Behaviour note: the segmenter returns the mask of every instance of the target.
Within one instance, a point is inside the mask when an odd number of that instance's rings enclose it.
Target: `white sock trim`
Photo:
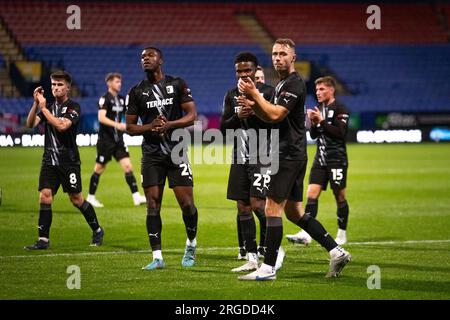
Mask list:
[[[187,246],[191,246],[195,247],[197,246],[197,242],[195,237],[192,241],[188,239],[186,240],[186,244]]]
[[[275,271],[275,267],[268,265],[264,263],[262,263],[261,267],[260,265],[260,270],[266,273],[274,273]]]
[[[162,251],[160,250],[156,250],[152,252],[153,256],[153,260],[158,259],[163,260],[162,253]]]

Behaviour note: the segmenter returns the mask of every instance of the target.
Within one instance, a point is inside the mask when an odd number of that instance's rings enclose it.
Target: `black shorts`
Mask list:
[[[305,160],[290,161],[286,160],[280,160],[278,171],[276,174],[271,175],[271,181],[267,192],[267,196],[276,199],[285,199],[302,202],[303,198],[303,182],[306,170],[307,161]]]
[[[227,199],[234,200],[248,200],[252,197],[265,199],[270,180],[270,176],[267,172],[268,168],[257,164],[232,164],[230,168],[227,193]]]
[[[165,185],[166,177],[168,178],[170,189],[179,186],[193,186],[193,176],[189,161],[186,161],[177,165],[172,162],[170,155],[153,155],[151,156],[143,156],[141,164],[141,173],[142,187],[144,188],[157,185]]]
[[[316,184],[321,185],[323,190],[327,189],[328,182],[330,182],[330,188],[333,190],[341,190],[346,188],[347,172],[347,166],[336,165],[322,166],[314,163],[311,169],[309,180],[309,184]]]
[[[116,143],[111,141],[99,140],[97,144],[97,153],[96,162],[104,165],[112,159],[113,155],[117,162],[121,160],[121,159],[129,157],[128,147],[124,144],[123,140]]]
[[[74,193],[76,194],[82,192],[82,185],[80,165],[62,165],[56,166],[48,165],[43,163],[41,167],[39,179],[39,186],[38,190],[40,191],[43,189],[48,188],[52,190],[55,195],[58,190],[60,185],[62,184],[63,192],[68,193]]]

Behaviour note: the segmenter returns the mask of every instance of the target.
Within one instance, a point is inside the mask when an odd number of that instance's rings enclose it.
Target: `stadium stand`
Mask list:
[[[297,43],[299,56],[333,73],[349,90],[350,94],[340,97],[353,112],[415,111],[450,111],[450,85],[447,79],[450,74],[448,31],[440,24],[434,6],[426,4],[380,4],[383,15],[381,30],[367,30],[366,25],[366,4],[311,4],[223,3],[166,4],[160,3],[82,3],[82,30],[67,31],[65,21],[68,16],[65,3],[42,1],[23,1],[7,2],[0,0],[2,10],[0,14],[24,50],[28,58],[45,61],[48,66],[62,67],[71,72],[84,97],[78,98],[85,108],[85,112],[95,112],[98,97],[104,90],[103,76],[110,71],[118,71],[124,75],[123,93],[143,77],[139,64],[139,53],[143,46],[151,44],[162,47],[166,58],[164,72],[184,77],[192,89],[201,113],[220,113],[223,95],[235,83],[232,61],[234,55],[241,50],[255,51],[265,67],[271,67],[270,56],[239,23],[236,15],[240,13],[253,14],[272,37],[292,37]],[[0,99],[0,112],[27,113],[31,99],[27,98]],[[449,22],[450,6],[443,6],[442,12]],[[308,96],[307,107],[315,104],[314,96]]]
[[[379,5],[382,13],[381,30],[369,31],[366,26],[366,20],[369,15],[365,14],[368,4],[286,4],[276,6],[264,5],[256,7],[256,13],[261,22],[275,38],[288,35],[297,43],[306,44],[412,44],[447,43],[447,36],[445,30],[438,25],[436,15],[431,4],[391,4]],[[283,14],[283,19],[278,18]]]

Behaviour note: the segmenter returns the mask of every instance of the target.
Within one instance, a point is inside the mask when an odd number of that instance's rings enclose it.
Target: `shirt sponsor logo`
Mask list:
[[[173,103],[173,98],[167,98],[165,99],[157,100],[146,102],[148,110],[150,108],[152,108],[163,107],[167,105],[172,105]]]

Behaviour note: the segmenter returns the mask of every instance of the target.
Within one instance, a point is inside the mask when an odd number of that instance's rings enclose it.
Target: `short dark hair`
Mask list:
[[[106,83],[115,78],[122,79],[122,75],[119,73],[113,72],[108,73],[105,77],[105,81]]]
[[[329,76],[323,76],[325,77],[321,77],[315,80],[315,85],[321,84],[322,83],[329,87],[334,87],[332,88],[336,89],[336,81],[333,77]]]
[[[72,83],[72,78],[69,73],[65,72],[67,71],[60,70],[55,72],[50,75],[50,78],[54,80],[65,80],[70,86]]]
[[[153,46],[147,46],[149,47],[146,47],[142,50],[156,50],[154,51],[158,52],[159,55],[161,59],[163,58],[163,54],[161,50],[160,49]]]
[[[275,42],[275,44],[279,44],[288,46],[295,50],[295,43],[292,39],[288,38],[278,38]]]
[[[262,66],[258,65],[256,69],[258,71],[264,71]]]
[[[251,62],[254,64],[255,68],[259,65],[257,57],[252,53],[250,52],[239,52],[241,53],[237,54],[234,60],[234,64],[236,64],[242,62]]]

